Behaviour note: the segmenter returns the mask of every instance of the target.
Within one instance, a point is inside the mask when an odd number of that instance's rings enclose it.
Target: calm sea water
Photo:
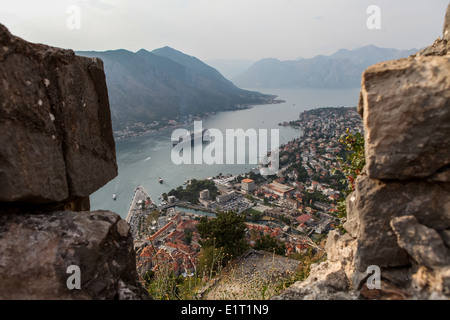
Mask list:
[[[258,166],[250,163],[240,164],[216,164],[212,165],[202,164],[186,164],[176,165],[172,162],[171,153],[173,147],[170,140],[173,129],[172,129],[116,143],[117,160],[119,173],[117,177],[96,192],[91,195],[91,210],[110,210],[125,218],[133,197],[134,189],[137,185],[143,185],[155,202],[159,203],[158,196],[183,184],[185,180],[200,179],[216,176],[220,173],[225,174],[234,174],[245,173]],[[226,129],[268,129],[270,142],[270,129],[279,129],[279,137],[280,145],[301,136],[300,132],[292,128],[278,126],[279,122],[295,120],[302,111],[321,107],[342,106],[356,106],[358,101],[359,89],[352,89],[258,89],[259,92],[274,94],[287,102],[280,104],[255,106],[251,109],[219,113],[203,121],[203,127],[219,129],[225,135]],[[118,196],[116,202],[111,198],[114,193]],[[163,185],[158,182],[159,176],[164,180]]]

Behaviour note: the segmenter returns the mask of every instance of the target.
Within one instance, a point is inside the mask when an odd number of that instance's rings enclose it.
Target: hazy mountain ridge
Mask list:
[[[150,52],[143,48],[135,53],[123,49],[100,52],[90,51],[78,51],[77,55],[102,58],[107,81],[113,125],[115,129],[137,122],[149,122],[164,118],[168,119],[207,112],[214,112],[234,109],[239,105],[264,103],[270,96],[240,89],[224,77],[215,69],[209,66],[198,59],[168,47],[164,47]]]
[[[380,48],[373,45],[369,45],[352,50],[341,49],[332,55],[328,56],[319,55],[309,59],[302,59],[283,61],[273,58],[263,59],[255,63],[248,69],[238,76],[232,79],[233,83],[241,87],[262,88],[288,88],[303,87],[326,88],[346,88],[359,87],[361,80],[361,74],[368,67],[378,62],[392,60],[406,57],[417,52],[417,49],[404,50],[400,50],[388,48]]]
[[[212,59],[210,60],[205,60],[205,64],[206,63],[216,69],[224,76],[228,79],[231,79],[239,75],[246,70],[253,64],[257,61],[242,59]]]

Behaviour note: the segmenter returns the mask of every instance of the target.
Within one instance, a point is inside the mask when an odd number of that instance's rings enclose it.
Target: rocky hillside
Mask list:
[[[348,233],[342,235],[335,231],[330,233],[326,244],[328,260],[313,267],[309,278],[303,282],[298,282],[274,299],[450,299],[450,41],[450,4],[445,19],[443,38],[409,58],[378,63],[364,71],[358,108],[364,123],[366,165],[363,173],[357,178],[355,191],[347,197],[347,220],[344,226]]]
[[[200,295],[202,299],[211,300],[257,300],[266,299],[276,293],[279,286],[285,281],[289,280],[299,269],[301,262],[297,260],[287,258],[275,255],[268,252],[249,249],[235,260],[230,262],[220,273],[211,284],[202,289]]]
[[[78,57],[72,51],[27,42],[10,34],[4,26],[0,25],[0,109],[0,186],[0,299],[145,299],[149,297],[138,281],[132,236],[128,224],[115,213],[104,211],[90,212],[89,196],[117,175],[117,168],[107,88],[102,60],[95,58]]]
[[[173,119],[186,117],[191,114],[201,114],[207,112],[215,112],[235,109],[240,105],[263,104],[275,97],[240,89],[226,79],[216,70],[194,57],[185,54],[169,47],[165,47],[150,52],[142,49],[134,53],[123,49],[103,52],[85,51],[76,53],[83,56],[101,58],[104,64],[109,95],[114,130],[122,128],[127,125],[139,122],[147,123],[164,118]]]

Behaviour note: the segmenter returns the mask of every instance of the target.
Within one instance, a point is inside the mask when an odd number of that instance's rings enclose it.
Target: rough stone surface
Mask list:
[[[76,56],[72,50],[66,50],[39,44],[32,44],[10,34],[4,26],[0,25],[0,111],[2,115],[0,119],[0,180],[2,187],[0,201],[18,201],[34,203],[51,203],[79,197],[87,197],[117,175],[117,168],[107,89],[102,60]]]
[[[450,41],[437,38],[433,44],[421,50],[413,55],[410,56],[413,58],[423,56],[442,56],[447,55],[450,51]]]
[[[148,299],[149,295],[138,281],[133,241],[129,225],[116,214],[108,211],[89,212],[89,195],[95,191],[117,175],[117,168],[107,89],[101,60],[74,56],[74,52],[39,44],[33,44],[11,35],[6,28],[0,25],[0,162],[0,299]],[[80,271],[80,288],[69,288],[67,284],[74,283],[72,266],[78,266]]]
[[[450,40],[450,3],[447,8],[444,22],[443,33],[443,39],[446,40]]]
[[[107,211],[90,212],[12,213],[1,213],[0,221],[0,299],[145,299],[149,296],[138,282],[132,236],[125,227],[124,222],[117,214]],[[66,281],[72,274],[66,271],[70,265],[80,266],[81,278],[81,289],[67,289]]]
[[[299,299],[304,300],[354,300],[358,297],[348,292],[349,287],[348,280],[344,272],[339,268],[338,264],[332,264],[325,262],[311,268],[312,277],[310,277],[303,283],[299,283],[295,284],[290,288],[283,292],[280,296],[275,298],[274,300],[278,300],[280,298],[290,300],[295,300]]]
[[[404,216],[391,219],[391,226],[396,235],[399,246],[407,251],[410,256],[419,264],[431,269],[440,268],[450,266],[450,250],[446,248],[440,235],[433,229],[420,224],[414,216]]]
[[[371,179],[404,179],[429,177],[443,170],[447,169],[450,164],[450,110],[450,56],[431,56],[396,60],[379,63],[365,70],[363,74],[359,111],[362,116],[365,128],[367,173]]]
[[[268,252],[250,249],[243,254],[222,271],[219,279],[209,286],[203,289],[205,299],[210,300],[221,300],[238,299],[242,300],[257,299],[262,299],[262,293],[263,287],[267,285],[265,293],[267,297],[275,286],[281,281],[293,275],[300,265],[300,261],[275,255]]]
[[[328,236],[325,248],[327,255],[327,261],[317,264],[311,265],[311,270],[310,275],[306,280],[297,282],[277,296],[272,297],[272,300],[353,300],[358,298],[358,292],[352,288],[351,277],[354,271],[353,263],[356,247],[356,240],[348,234],[341,237],[337,231],[331,231]]]
[[[356,215],[359,225],[355,234],[357,239],[358,256],[355,261],[357,270],[364,271],[370,265],[376,265],[383,267],[403,266],[409,264],[409,258],[407,254],[397,243],[397,239],[390,225],[392,219],[405,215],[414,215],[418,221],[428,227],[438,230],[443,230],[450,227],[450,183],[433,183],[425,180],[417,181],[391,181],[387,182],[371,179],[366,176],[360,176],[356,181],[356,190],[348,198],[354,198],[353,205],[348,208],[350,217]]]
[[[345,272],[342,269],[339,263],[334,263],[327,261],[319,264],[315,264],[311,266],[311,271],[310,275],[306,280],[297,282],[281,293],[280,295],[272,297],[271,300],[354,300],[358,298],[357,294],[349,290],[350,284]]]

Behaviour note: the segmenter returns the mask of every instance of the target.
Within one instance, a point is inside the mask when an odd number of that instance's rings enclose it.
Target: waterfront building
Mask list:
[[[206,200],[210,199],[210,191],[207,189],[206,189],[200,192],[200,199],[205,200]]]

